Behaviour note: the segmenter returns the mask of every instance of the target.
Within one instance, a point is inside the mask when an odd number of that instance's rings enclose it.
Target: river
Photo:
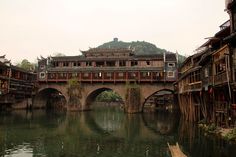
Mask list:
[[[216,137],[206,136],[195,126],[187,123],[181,119],[178,113],[174,112],[142,113],[144,114],[126,114],[121,111],[120,107],[103,105],[105,106],[94,107],[94,110],[87,112],[74,112],[70,113],[55,111],[35,110],[32,112],[22,111],[2,112],[0,116],[0,156],[13,157],[76,157],[165,157],[170,157],[170,153],[167,146],[167,141],[171,144],[178,142],[184,152],[190,157],[235,157],[236,151],[236,145],[223,141]]]

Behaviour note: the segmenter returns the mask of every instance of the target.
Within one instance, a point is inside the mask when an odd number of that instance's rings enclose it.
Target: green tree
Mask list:
[[[103,44],[97,47],[100,48],[130,48],[134,50],[135,55],[147,55],[158,54],[169,53],[173,53],[158,47],[154,44],[148,42],[142,41],[122,42],[124,41],[122,41],[115,40]],[[186,58],[186,57],[180,54],[179,55],[179,63],[181,64]]]
[[[16,66],[24,69],[28,71],[34,71],[35,69],[36,64],[34,63],[29,62],[27,59],[23,59],[20,64],[19,62]]]
[[[122,99],[116,92],[112,91],[105,91],[103,92],[97,96],[96,101],[105,102],[109,102],[122,101]]]

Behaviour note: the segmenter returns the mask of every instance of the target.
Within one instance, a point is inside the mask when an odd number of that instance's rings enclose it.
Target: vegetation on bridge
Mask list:
[[[71,78],[73,79],[68,80],[68,85],[67,90],[69,97],[68,108],[69,106],[72,110],[76,110],[81,107],[81,103],[80,100],[82,97],[82,89],[81,85],[76,78]]]
[[[131,113],[132,113],[136,112],[140,110],[141,100],[141,90],[139,85],[135,82],[133,83],[127,82],[126,85],[125,103],[125,111]]]

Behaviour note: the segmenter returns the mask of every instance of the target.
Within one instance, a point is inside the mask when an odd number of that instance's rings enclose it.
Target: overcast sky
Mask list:
[[[177,51],[182,54],[192,54],[195,49],[206,41],[204,38],[213,36],[219,30],[219,26],[229,18],[228,14],[224,10],[224,0],[0,0],[0,54],[6,54],[8,59],[15,63],[25,58],[31,61],[35,61],[37,57],[41,55],[45,57],[51,54],[60,52],[69,55],[76,55],[80,54],[80,50],[86,50],[90,47],[95,47],[116,37],[123,41],[146,41],[173,52]]]

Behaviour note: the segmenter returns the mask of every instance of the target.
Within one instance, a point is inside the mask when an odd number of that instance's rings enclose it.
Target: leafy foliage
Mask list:
[[[122,101],[122,99],[118,94],[113,91],[105,91],[103,92],[97,96],[96,101],[105,102],[109,102]]]
[[[217,126],[213,123],[207,124],[203,121],[204,122],[199,122],[199,127],[201,128],[207,133],[213,134],[217,133],[218,129],[217,131]]]
[[[225,139],[229,140],[236,141],[236,128],[234,128],[234,129],[227,134],[226,133]]]
[[[77,87],[79,84],[77,79],[75,78],[71,78],[73,79],[69,79],[68,82],[69,87]]]
[[[23,59],[20,64],[19,62],[16,66],[24,69],[28,71],[34,71],[35,69],[36,64],[34,63],[29,62],[27,59]]]
[[[127,81],[125,87],[126,89],[131,88],[140,88],[140,87],[137,83],[136,81],[135,83],[135,81],[131,83],[132,82]]]
[[[184,62],[187,57],[182,55],[178,55],[178,62],[180,66],[183,62]]]
[[[67,90],[68,94],[70,97],[71,98],[75,97],[79,98],[83,97],[82,96],[81,92],[82,88],[80,84],[76,78],[71,78],[73,79],[68,80],[68,86]]]
[[[215,124],[213,122],[210,126],[209,124],[208,131],[210,132],[214,132],[217,128]]]
[[[135,54],[137,55],[154,54],[163,54],[165,52],[167,53],[168,51],[164,49],[157,48],[156,45],[143,41],[130,42],[116,41],[110,41],[112,42],[105,43],[97,48],[130,48],[135,50]]]

